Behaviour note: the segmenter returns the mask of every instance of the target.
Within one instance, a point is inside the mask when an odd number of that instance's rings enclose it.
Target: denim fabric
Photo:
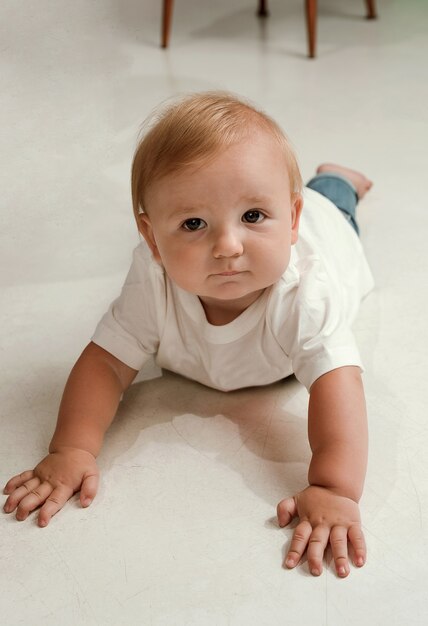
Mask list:
[[[356,219],[356,209],[358,202],[358,196],[355,188],[351,182],[341,175],[331,172],[326,172],[317,175],[310,180],[306,186],[318,192],[327,198],[335,204],[359,236],[359,228]]]

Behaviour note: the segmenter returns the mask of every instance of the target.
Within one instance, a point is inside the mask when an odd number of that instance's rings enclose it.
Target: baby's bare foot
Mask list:
[[[363,174],[355,170],[331,163],[324,163],[319,166],[316,171],[317,174],[330,172],[333,173],[337,173],[345,177],[353,184],[356,189],[359,199],[363,198],[366,193],[372,187],[373,183]]]

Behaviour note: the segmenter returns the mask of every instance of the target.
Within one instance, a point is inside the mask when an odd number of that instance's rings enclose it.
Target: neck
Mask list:
[[[264,291],[264,288],[247,296],[234,300],[220,300],[207,297],[198,297],[204,309],[207,320],[210,324],[218,326],[228,324],[238,317],[261,296]]]

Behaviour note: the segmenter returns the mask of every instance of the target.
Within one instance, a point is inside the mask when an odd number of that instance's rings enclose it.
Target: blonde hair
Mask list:
[[[302,180],[295,154],[286,136],[278,124],[266,114],[248,102],[228,92],[215,91],[191,94],[157,109],[143,126],[143,136],[139,141],[133,158],[131,183],[134,214],[138,225],[138,214],[145,212],[144,199],[150,185],[169,174],[216,155],[219,151],[248,137],[255,128],[268,133],[275,139],[283,150],[288,171],[291,193],[296,194],[301,192]]]

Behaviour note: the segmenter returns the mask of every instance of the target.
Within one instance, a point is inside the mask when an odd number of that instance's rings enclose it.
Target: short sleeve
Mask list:
[[[157,353],[165,315],[165,282],[162,268],[156,264],[143,241],[134,251],[132,263],[120,295],[111,305],[98,324],[92,337],[92,341],[135,370],[140,370],[150,357]]]
[[[352,331],[345,328],[339,328],[335,332],[328,336],[323,336],[322,329],[316,340],[308,340],[302,343],[292,356],[292,364],[294,373],[298,379],[309,391],[313,383],[322,375],[337,368],[347,366],[357,366],[363,371],[360,355]]]
[[[330,371],[345,366],[357,366],[362,369],[361,357],[346,313],[346,292],[342,291],[329,280],[317,258],[307,270],[302,272],[292,294],[290,292],[288,306],[282,308],[286,313],[280,322],[277,318],[277,337],[286,355],[291,359],[293,371],[298,380],[309,390],[317,378]]]

